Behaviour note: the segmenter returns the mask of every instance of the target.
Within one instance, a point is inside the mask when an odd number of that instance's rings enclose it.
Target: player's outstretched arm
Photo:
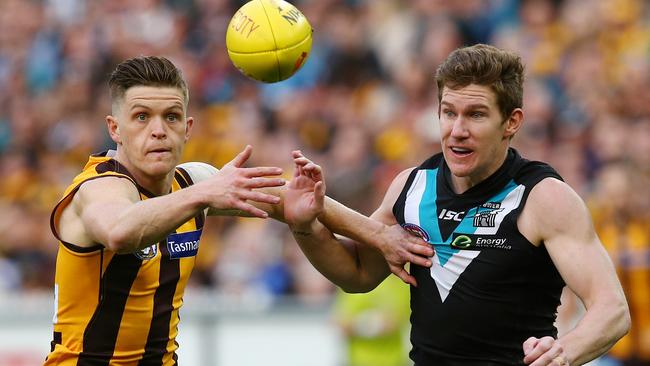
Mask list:
[[[426,267],[431,267],[432,247],[422,239],[411,234],[402,229],[396,222],[392,212],[392,206],[397,198],[408,176],[410,169],[403,172],[395,180],[381,207],[369,218],[328,197],[324,197],[324,210],[319,216],[319,221],[333,233],[342,235],[364,245],[374,248],[382,254],[388,264],[390,271],[407,283],[416,285],[416,281],[404,268],[407,262]],[[284,208],[284,199],[278,204],[270,204],[259,201],[250,203],[279,221],[286,222]],[[189,169],[195,181],[201,181],[212,175],[216,174],[217,169],[206,164],[193,163],[194,166],[180,165]],[[286,191],[286,186],[260,189],[259,191],[284,198]],[[292,154],[296,165],[305,166],[312,162],[299,151],[294,151]],[[238,213],[227,210],[210,209],[207,214],[214,215],[246,215],[247,213]],[[314,198],[308,195],[303,198],[309,200]],[[348,244],[353,247],[360,244]]]
[[[630,326],[630,316],[625,297],[613,265],[595,232],[588,210],[577,194],[567,184],[552,178],[547,178],[533,188],[519,223],[520,227],[533,228],[532,232],[535,240],[541,239],[567,286],[582,300],[586,308],[586,312],[575,328],[556,340],[551,337],[537,338],[531,337],[523,345],[526,364],[535,366],[546,365],[581,365],[601,355],[614,345],[616,341],[626,334]]]
[[[395,191],[392,195],[389,189],[380,208],[368,217],[348,208],[335,200],[326,199],[325,212],[319,216],[319,220],[331,230],[364,245],[374,248],[380,252],[389,266],[390,271],[404,282],[417,287],[416,279],[405,270],[406,263],[412,263],[424,267],[431,267],[432,263],[430,258],[434,255],[432,246],[422,239],[404,230],[396,221],[392,213],[392,207],[408,175],[408,170],[403,175],[396,178],[391,189]]]
[[[189,187],[170,194],[141,201],[134,185],[126,179],[109,177],[86,182],[80,187],[71,204],[74,214],[61,217],[60,230],[63,239],[75,243],[85,243],[89,246],[101,243],[111,250],[117,252],[133,252],[162,240],[172,231],[205,208],[240,211],[256,217],[267,217],[267,213],[262,211],[250,204],[251,200],[271,204],[279,202],[279,197],[255,191],[255,188],[285,185],[284,179],[267,177],[282,174],[281,168],[269,167],[241,168],[252,153],[252,147],[248,146],[222,169],[207,179]]]
[[[327,201],[324,195],[324,183],[320,167],[307,159],[298,152],[294,152],[295,174],[285,193],[285,217],[302,249],[315,267],[331,280],[345,290],[352,292],[368,291],[381,282],[388,274],[388,268],[405,282],[416,285],[415,279],[404,270],[404,263],[416,255],[403,248],[416,245],[414,252],[432,256],[432,251],[421,239],[413,237],[396,225],[391,209],[408,175],[408,170],[395,179],[379,209],[369,218],[362,215],[332,200]],[[377,236],[397,248],[392,251],[408,259],[395,266],[386,262],[385,255],[375,246],[368,244],[377,242]],[[336,227],[346,234],[350,233],[357,238],[364,238],[362,242],[356,242],[346,238],[334,237],[328,225]],[[412,258],[412,261],[421,260],[424,265],[431,266],[430,259]],[[321,225],[321,221],[325,222],[328,226]],[[406,254],[398,253],[402,249]]]
[[[316,218],[324,212],[325,190],[325,184],[320,166],[294,155],[295,169],[293,177],[284,193],[284,217],[294,237],[302,250],[313,266],[327,278],[346,292],[367,292],[377,286],[390,272],[381,254],[369,247],[362,246],[343,238],[338,238]]]

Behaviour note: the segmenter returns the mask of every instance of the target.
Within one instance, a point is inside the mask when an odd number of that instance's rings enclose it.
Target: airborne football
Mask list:
[[[294,6],[287,2],[280,0],[253,0],[243,5],[235,14],[230,21],[226,34],[226,45],[231,62],[245,75],[253,79],[267,83],[272,83],[287,79],[296,73],[304,64],[310,52],[312,43],[312,28],[303,14]]]

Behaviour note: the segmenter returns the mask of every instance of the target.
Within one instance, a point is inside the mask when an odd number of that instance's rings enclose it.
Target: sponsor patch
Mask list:
[[[202,233],[202,229],[194,231],[181,233],[176,233],[170,234],[167,238],[167,247],[171,258],[173,259],[196,256],[199,246],[199,241]]]
[[[512,249],[506,238],[500,238],[488,235],[464,234],[455,233],[452,241],[450,245],[457,249],[479,250],[484,249],[497,249],[508,250]]]
[[[451,242],[451,246],[461,249],[464,249],[469,247],[472,243],[472,242],[471,238],[465,235],[460,235],[456,237],[455,237],[453,241]]]

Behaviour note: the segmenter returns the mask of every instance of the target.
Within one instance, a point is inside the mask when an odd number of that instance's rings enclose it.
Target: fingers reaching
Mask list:
[[[225,165],[231,165],[238,168],[243,166],[248,159],[249,159],[252,154],[252,147],[251,145],[247,145],[239,154],[228,163]]]
[[[257,208],[250,204],[243,202],[239,202],[233,207],[241,211],[249,213],[252,216],[260,218],[268,218],[268,213],[258,208]]]
[[[322,181],[323,177],[322,168],[318,165],[314,163],[303,155],[299,150],[297,150],[292,152],[292,156],[293,156],[296,167],[296,171],[294,176],[304,175],[308,177],[314,181]]]
[[[276,204],[280,202],[280,197],[273,195],[264,193],[257,191],[245,191],[240,194],[240,198],[245,201],[247,200],[259,202],[263,203]]]
[[[284,170],[278,167],[254,167],[250,168],[240,168],[243,176],[248,177],[254,177],[273,176],[277,176],[282,174]]]

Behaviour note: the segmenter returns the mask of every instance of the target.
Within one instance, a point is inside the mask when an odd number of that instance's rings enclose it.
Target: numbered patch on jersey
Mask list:
[[[169,254],[172,259],[196,256],[198,251],[200,238],[202,233],[202,229],[199,230],[181,233],[174,233],[169,235],[167,239],[167,246]]]

